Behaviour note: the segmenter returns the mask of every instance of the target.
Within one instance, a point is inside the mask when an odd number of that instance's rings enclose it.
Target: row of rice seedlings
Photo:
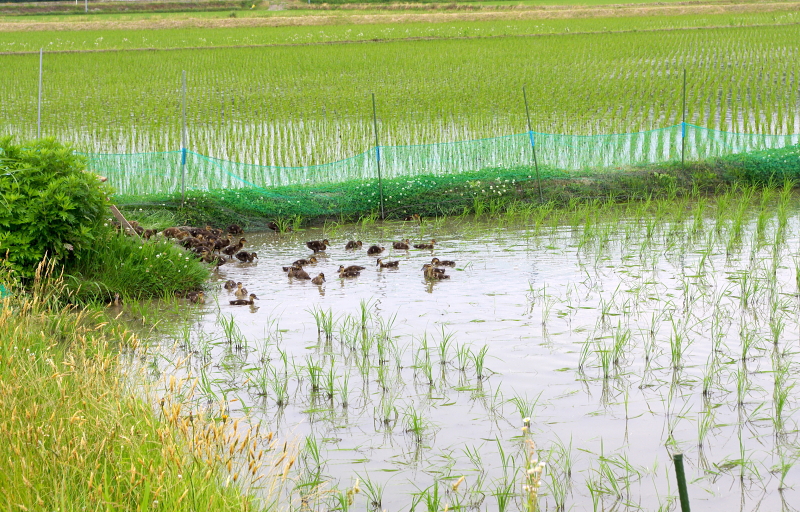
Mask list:
[[[599,134],[633,132],[678,124],[682,118],[682,69],[688,69],[687,110],[689,123],[735,132],[800,133],[800,119],[797,115],[796,56],[786,44],[797,37],[797,26],[712,29],[696,32],[601,34],[578,37],[408,42],[379,45],[328,46],[270,49],[236,48],[149,53],[139,52],[49,55],[45,65],[43,133],[74,142],[82,149],[94,152],[133,152],[175,150],[181,146],[180,75],[187,69],[190,146],[193,150],[227,160],[266,165],[297,166],[331,162],[362,153],[374,145],[368,91],[374,91],[379,99],[381,144],[386,146],[465,140],[524,132],[526,126],[520,91],[521,83],[530,85],[536,132]],[[0,90],[1,129],[26,139],[36,133],[37,56],[7,55]],[[677,131],[641,143],[653,149],[643,150],[675,156]],[[394,64],[378,76],[372,71],[390,56]],[[453,56],[468,60],[470,66],[452,67]],[[610,145],[594,158],[599,162],[614,152]],[[479,81],[482,76],[497,76],[491,87]],[[555,139],[541,146],[558,145],[568,139]],[[640,151],[636,142],[624,151]],[[74,80],[88,74],[97,80]],[[512,76],[503,70],[518,70]]]

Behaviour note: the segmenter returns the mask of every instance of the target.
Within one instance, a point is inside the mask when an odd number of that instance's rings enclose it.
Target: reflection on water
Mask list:
[[[161,350],[169,361],[190,353],[194,371],[235,409],[244,409],[267,428],[310,437],[298,467],[301,483],[319,476],[345,488],[357,478],[384,487],[380,509],[408,509],[416,498],[432,500],[434,484],[440,485],[441,506],[502,510],[509,493],[520,493],[524,451],[523,418],[531,417],[531,435],[548,465],[539,501],[549,511],[561,504],[576,510],[638,508],[657,511],[677,495],[670,454],[685,452],[693,503],[700,511],[738,506],[743,510],[777,510],[797,499],[790,486],[798,477],[793,378],[798,362],[795,345],[800,337],[795,262],[800,262],[797,219],[789,218],[785,242],[775,247],[777,223],[772,216],[760,228],[755,220],[740,231],[724,223],[670,223],[638,218],[603,224],[542,228],[497,226],[474,221],[418,225],[409,223],[312,229],[296,234],[247,234],[250,248],[260,255],[256,264],[227,264],[220,269],[216,304],[208,302],[188,344],[165,343]],[[312,277],[323,271],[327,281],[321,286],[288,277],[281,267],[310,255],[304,241],[326,238],[334,243],[306,270]],[[380,269],[364,249],[349,252],[343,248],[350,239],[385,245],[384,260],[400,260],[398,269]],[[220,288],[226,279],[240,281],[259,298],[253,307],[228,305],[233,295]],[[434,257],[456,261],[448,280],[426,281],[421,268]],[[391,241],[421,241],[437,238],[436,250],[392,250]],[[338,266],[364,265],[360,277],[339,279]],[[465,476],[455,493],[450,486]]]

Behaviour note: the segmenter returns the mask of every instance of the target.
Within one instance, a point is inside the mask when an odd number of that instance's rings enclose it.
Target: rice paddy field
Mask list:
[[[237,428],[258,428],[298,439],[299,451],[286,492],[257,491],[272,504],[315,510],[549,510],[677,510],[677,491],[671,455],[684,452],[692,510],[791,511],[798,500],[797,374],[800,331],[800,261],[798,197],[789,186],[781,188],[738,188],[711,201],[700,197],[616,206],[607,202],[561,210],[541,206],[489,218],[455,217],[426,222],[336,225],[292,234],[247,234],[247,248],[259,254],[256,263],[223,265],[207,305],[198,306],[195,319],[166,338],[142,359],[151,378],[176,376],[194,389],[196,411],[219,403],[231,418],[246,417]],[[287,277],[280,267],[310,254],[303,241],[325,237],[333,242],[306,271],[327,276],[323,286]],[[350,239],[387,246],[383,259],[399,261],[399,269],[381,269],[365,250],[345,251],[344,244]],[[433,257],[456,261],[446,280],[427,282],[419,268]],[[253,306],[229,306],[234,296],[220,285],[231,278],[259,297]],[[392,250],[391,240],[438,240],[434,250]],[[338,265],[366,266],[358,278],[339,279]],[[243,479],[247,470],[234,466],[233,472]]]
[[[38,55],[12,52],[36,50],[122,50],[118,51],[44,54],[42,134],[70,141],[85,152],[124,153],[176,150],[181,146],[181,74],[187,72],[188,148],[211,157],[261,165],[300,166],[325,163],[359,154],[374,146],[371,93],[376,95],[380,145],[412,145],[502,136],[528,131],[521,87],[526,86],[534,132],[588,135],[641,131],[681,123],[683,70],[687,73],[686,122],[719,130],[765,134],[799,133],[797,77],[798,73],[796,12],[788,12],[552,20],[500,20],[472,22],[201,29],[74,31],[11,31],[0,34],[0,49],[13,53],[0,55],[0,131],[24,138],[36,136]],[[168,51],[140,51],[133,48],[172,48]],[[320,44],[335,41],[362,41],[350,44]],[[279,46],[231,47],[226,45],[274,45]]]

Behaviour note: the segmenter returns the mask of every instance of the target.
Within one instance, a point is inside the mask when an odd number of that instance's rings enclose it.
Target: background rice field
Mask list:
[[[521,87],[527,87],[534,130],[547,133],[600,134],[641,131],[680,123],[682,72],[687,69],[687,122],[719,130],[780,134],[799,132],[797,39],[800,34],[792,13],[757,14],[747,21],[774,25],[643,32],[570,34],[574,30],[650,29],[666,22],[631,18],[626,26],[619,19],[524,22],[465,22],[450,26],[347,27],[255,29],[230,41],[237,44],[391,37],[402,30],[413,36],[441,30],[446,38],[437,40],[289,47],[191,49],[157,52],[74,53],[45,55],[43,134],[73,141],[83,151],[118,153],[170,150],[180,148],[181,72],[187,70],[189,148],[212,157],[264,165],[297,166],[324,163],[358,154],[374,145],[370,93],[376,93],[381,145],[420,144],[490,137],[524,132],[527,128]],[[25,138],[36,135],[38,55],[0,55],[4,72],[0,78],[0,130]],[[148,46],[146,34],[121,31],[106,36],[83,32],[2,34],[0,44],[3,49],[44,47],[67,48]],[[154,33],[154,46],[201,44],[197,32],[163,31]],[[448,38],[454,36],[538,33],[554,33],[540,37]],[[232,33],[221,31],[208,44],[226,44]],[[709,25],[708,19],[685,19],[686,24]]]

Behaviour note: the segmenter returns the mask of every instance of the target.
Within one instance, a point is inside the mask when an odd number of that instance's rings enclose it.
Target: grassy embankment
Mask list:
[[[710,195],[723,192],[738,184],[780,183],[787,179],[800,181],[800,148],[792,146],[782,149],[761,151],[686,164],[674,163],[599,171],[567,172],[545,168],[540,170],[541,193],[534,168],[494,169],[450,175],[405,177],[384,181],[385,212],[388,219],[404,218],[415,213],[423,216],[486,215],[535,209],[541,204],[570,205],[603,201],[621,202],[671,197]],[[319,223],[329,220],[352,221],[364,218],[377,218],[380,212],[378,180],[346,182],[326,185],[198,191],[188,192],[186,202],[182,206],[180,195],[122,196],[115,198],[127,215],[148,226],[163,227],[182,224],[208,224],[222,226],[235,222],[256,229],[263,229],[268,221],[276,221],[283,227]]]
[[[0,473],[0,499],[8,510],[138,510],[251,510],[257,502],[246,494],[274,448],[265,434],[232,427],[225,417],[199,408],[192,400],[192,382],[171,382],[160,392],[160,409],[156,415],[136,375],[122,375],[119,356],[124,353],[135,355],[140,339],[125,327],[123,309],[106,309],[105,298],[117,292],[142,310],[148,306],[134,301],[156,298],[175,301],[174,295],[202,287],[209,271],[180,248],[166,242],[146,243],[116,234],[106,222],[108,189],[93,175],[84,172],[82,162],[70,149],[50,140],[32,141],[16,146],[7,139],[0,139],[0,227],[0,281],[3,297],[0,301],[0,405],[4,412],[0,422],[0,456],[6,470]],[[281,482],[282,474],[273,477],[271,483]]]

